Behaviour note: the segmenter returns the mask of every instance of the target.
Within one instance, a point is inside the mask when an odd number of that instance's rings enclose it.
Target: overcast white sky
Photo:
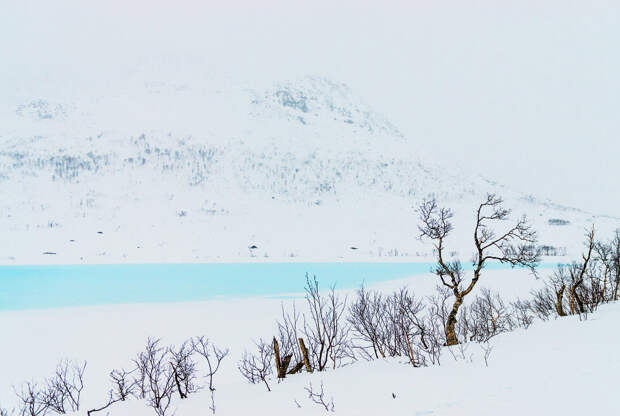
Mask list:
[[[203,59],[197,71],[224,70],[234,78],[291,78],[306,74],[322,74],[347,83],[370,104],[393,121],[413,142],[434,152],[439,160],[454,161],[508,185],[562,203],[620,217],[620,194],[618,160],[620,156],[620,2],[614,1],[387,1],[237,1],[233,2],[136,0],[96,2],[71,0],[46,1],[0,0],[0,88],[26,90],[36,96],[48,86],[101,82],[112,74],[122,77],[131,62],[147,57],[189,55]]]

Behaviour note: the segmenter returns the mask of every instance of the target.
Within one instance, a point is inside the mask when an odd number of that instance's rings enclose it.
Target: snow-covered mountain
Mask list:
[[[376,111],[345,84],[322,77],[310,77],[251,86],[231,82],[192,84],[140,80],[128,86],[46,97],[16,95],[6,98],[0,121],[0,227],[3,241],[0,263],[159,261],[207,261],[250,258],[273,259],[408,258],[428,256],[430,248],[417,241],[417,215],[414,209],[426,196],[434,195],[457,212],[454,250],[469,256],[472,208],[485,192],[499,192],[516,214],[528,213],[541,235],[541,244],[558,247],[561,254],[574,254],[584,229],[592,223],[609,232],[620,224],[618,219],[597,216],[508,189],[479,175],[437,160],[424,137],[406,137],[385,116]]]

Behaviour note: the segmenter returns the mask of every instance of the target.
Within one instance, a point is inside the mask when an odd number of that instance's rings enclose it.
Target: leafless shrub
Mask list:
[[[144,351],[139,353],[134,360],[138,374],[137,383],[149,406],[152,406],[158,416],[165,416],[170,408],[173,394],[175,390],[174,375],[172,368],[169,364],[169,349],[160,346],[160,339],[154,339],[148,338],[146,346]]]
[[[112,386],[108,393],[108,398],[105,404],[97,408],[94,408],[87,411],[87,415],[89,416],[94,413],[104,410],[108,408],[115,403],[126,400],[131,395],[135,394],[136,380],[130,377],[132,372],[128,372],[123,369],[119,370],[113,370],[110,375]]]
[[[68,360],[62,360],[57,367],[54,376],[46,380],[46,387],[43,394],[43,400],[50,410],[59,414],[64,414],[68,411],[79,411],[81,393],[84,387],[83,379],[86,366],[86,362],[80,365],[72,363]]]
[[[532,299],[530,302],[531,309],[538,318],[545,321],[555,314],[556,298],[555,291],[551,289],[547,283],[542,289],[531,291]]]
[[[263,339],[261,339],[255,343],[257,349],[257,353],[249,353],[245,351],[241,360],[237,365],[238,368],[243,377],[251,383],[255,384],[260,382],[264,383],[268,391],[271,391],[270,387],[267,381],[267,377],[272,374],[273,350],[269,344],[265,343]]]
[[[385,307],[382,294],[375,292],[368,292],[363,285],[357,292],[356,297],[350,306],[348,320],[354,336],[355,348],[364,358],[369,359],[382,357],[386,358],[386,352],[384,348],[385,340],[387,337],[386,319],[384,311]]]
[[[612,288],[611,299],[613,302],[618,300],[620,285],[620,229],[616,231],[614,239],[610,243],[611,248],[611,252],[609,261],[611,265],[612,280],[613,290]]]
[[[408,358],[413,367],[424,365],[425,361],[424,352],[428,351],[428,342],[427,337],[429,329],[422,313],[425,307],[422,300],[416,298],[415,295],[406,288],[402,288],[398,291],[393,293],[389,300],[390,307],[388,308],[395,331],[395,344],[400,351]]]
[[[300,337],[300,330],[304,330],[300,326],[299,320],[300,322],[301,315],[297,310],[295,302],[293,303],[291,311],[286,310],[283,304],[281,310],[281,320],[277,321],[276,322],[278,333],[277,339],[279,344],[280,352],[283,357],[291,356],[291,362],[298,363],[302,362],[303,358],[298,347],[298,340]]]
[[[357,292],[355,300],[350,306],[348,320],[352,330],[356,344],[355,349],[362,354],[365,358],[369,359],[389,356],[390,348],[386,345],[390,337],[391,329],[389,325],[386,310],[386,303],[382,294],[378,292],[368,292],[363,285]]]
[[[471,341],[485,342],[494,336],[500,333],[512,330],[515,324],[513,317],[501,298],[498,293],[492,294],[490,290],[483,288],[469,307],[462,309],[469,312],[469,317],[470,323],[467,329],[467,333],[463,334]]]
[[[489,367],[488,366],[489,359],[493,349],[493,346],[491,345],[487,342],[483,343],[480,344],[480,345],[484,353],[483,358],[484,356],[485,366]]]
[[[135,370],[129,372],[123,369],[119,370],[112,370],[110,373],[110,378],[113,386],[112,390],[115,396],[119,398],[122,401],[126,400],[130,395],[135,395],[136,389],[136,380],[131,378],[131,375]]]
[[[439,334],[443,333],[443,320],[433,314],[441,314],[442,306],[434,304],[429,305],[429,312],[424,315],[425,303],[406,288],[402,288],[389,295],[384,295],[376,291],[368,291],[363,287],[358,290],[357,295],[350,308],[348,317],[352,330],[355,350],[367,359],[401,356],[406,357],[413,367],[426,366],[427,362],[438,363],[441,343]]]
[[[468,343],[460,343],[453,346],[447,346],[447,350],[455,361],[460,361],[473,362],[473,354],[469,352],[470,344]]]
[[[187,398],[188,394],[194,393],[198,391],[199,387],[196,383],[197,366],[193,356],[194,351],[190,341],[186,341],[177,349],[171,347],[169,348],[170,360],[170,364],[173,374],[177,392],[182,400],[183,399]]]
[[[356,341],[362,344],[355,347],[366,359],[400,356],[407,356],[412,364],[416,367],[415,336],[424,335],[425,328],[423,320],[419,315],[423,307],[422,302],[418,300],[405,288],[390,295],[384,295],[376,291],[370,292],[363,287],[357,291],[357,296],[350,308],[348,320],[350,324]]]
[[[532,303],[530,301],[526,301],[518,299],[510,304],[510,305],[516,326],[521,328],[528,329],[534,320],[534,315]]]
[[[20,401],[20,406],[19,411],[21,416],[43,416],[49,413],[50,409],[48,404],[45,399],[46,390],[34,382],[24,382],[19,391],[14,388],[15,393]]]
[[[342,365],[344,360],[352,359],[353,355],[350,348],[349,335],[350,328],[344,316],[346,309],[346,297],[343,301],[336,295],[334,286],[326,296],[320,295],[318,282],[316,276],[312,279],[306,274],[306,298],[308,309],[308,314],[303,316],[304,325],[303,330],[306,339],[312,367],[318,371],[324,371],[330,362],[332,369]]]
[[[207,361],[208,371],[205,376],[208,381],[208,386],[211,396],[211,402],[210,409],[214,415],[216,410],[214,395],[215,391],[214,377],[220,367],[222,361],[229,353],[229,349],[222,350],[215,345],[210,343],[209,339],[203,336],[198,336],[191,339],[192,350],[201,356]]]
[[[319,392],[314,390],[311,382],[309,382],[309,386],[304,388],[308,393],[308,398],[313,402],[318,405],[322,406],[326,412],[334,412],[335,408],[334,404],[333,397],[328,400],[326,399],[325,394],[323,382],[321,382],[320,388]]]

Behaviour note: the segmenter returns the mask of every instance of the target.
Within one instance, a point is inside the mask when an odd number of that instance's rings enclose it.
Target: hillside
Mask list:
[[[517,213],[532,216],[543,244],[556,247],[555,254],[573,254],[569,241],[579,244],[584,228],[595,222],[604,232],[615,229],[620,221],[568,208],[502,186],[479,175],[435,159],[423,137],[407,138],[386,117],[377,112],[345,84],[320,77],[307,77],[291,81],[271,82],[259,87],[212,79],[190,85],[156,81],[130,82],[110,88],[81,91],[56,92],[52,98],[16,94],[5,99],[0,136],[0,225],[7,243],[0,256],[1,263],[160,262],[181,262],[256,259],[341,259],[418,258],[428,256],[429,249],[416,241],[416,205],[431,194],[456,210],[458,223],[453,250],[469,255],[469,224],[473,207],[485,192],[498,192]],[[136,80],[150,79],[143,75],[135,75]]]

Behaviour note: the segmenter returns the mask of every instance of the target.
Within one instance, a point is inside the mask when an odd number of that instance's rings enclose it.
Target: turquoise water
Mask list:
[[[334,285],[339,289],[354,288],[364,283],[372,283],[403,278],[429,272],[433,264],[429,263],[224,263],[220,264],[157,264],[87,265],[0,266],[0,310],[32,309],[109,304],[194,301],[224,297],[273,296],[302,292],[305,284],[305,274],[316,275],[322,288]],[[491,264],[488,268],[509,268],[500,264]]]

